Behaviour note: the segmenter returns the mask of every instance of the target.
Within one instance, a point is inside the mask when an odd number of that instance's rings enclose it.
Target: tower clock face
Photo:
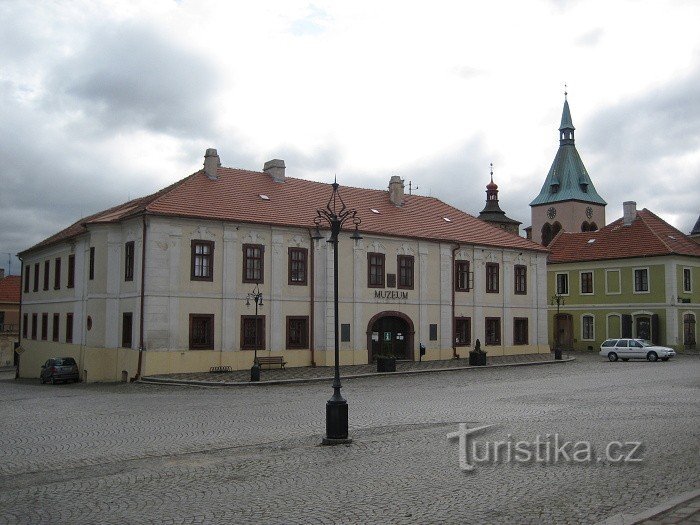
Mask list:
[[[593,210],[592,207],[588,206],[585,211],[586,217],[589,219],[591,219],[593,214]]]
[[[556,210],[554,207],[550,207],[547,212],[547,217],[548,215],[549,219],[554,219],[556,216]]]

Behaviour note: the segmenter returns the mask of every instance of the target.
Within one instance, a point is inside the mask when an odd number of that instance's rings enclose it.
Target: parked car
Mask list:
[[[611,361],[617,361],[618,358],[624,361],[631,359],[646,359],[649,361],[656,361],[660,359],[663,361],[667,361],[677,353],[671,348],[654,345],[648,341],[641,339],[607,339],[601,345],[600,355],[607,357]]]
[[[78,365],[73,357],[55,357],[47,360],[42,367],[40,378],[42,384],[49,382],[55,384],[59,381],[66,382],[72,380],[76,382],[80,381]]]

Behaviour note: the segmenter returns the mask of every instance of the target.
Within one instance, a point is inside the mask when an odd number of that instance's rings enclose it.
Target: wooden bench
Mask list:
[[[262,368],[263,365],[268,365],[268,369],[273,365],[280,365],[281,368],[284,368],[286,362],[284,361],[282,356],[271,356],[269,357],[258,357],[258,362]]]
[[[227,372],[232,372],[232,367],[230,366],[212,366],[214,367],[210,367],[209,373]]]

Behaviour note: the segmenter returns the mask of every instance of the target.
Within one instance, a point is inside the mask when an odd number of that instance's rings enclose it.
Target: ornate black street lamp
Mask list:
[[[332,194],[325,208],[317,209],[317,216],[314,220],[316,229],[312,237],[317,240],[322,238],[319,227],[324,222],[331,226],[331,235],[328,242],[333,245],[334,275],[334,329],[335,373],[332,386],[334,391],[333,395],[326,404],[326,435],[321,442],[326,445],[342,444],[351,442],[348,436],[348,404],[341,394],[341,385],[339,367],[339,314],[338,291],[338,236],[344,224],[351,220],[356,229],[351,236],[356,242],[362,238],[359,232],[360,218],[356,216],[356,209],[347,209],[338,191],[339,184],[335,180],[332,186]]]
[[[257,357],[257,350],[259,345],[258,314],[258,308],[263,306],[263,302],[262,293],[259,288],[259,284],[256,285],[252,292],[247,294],[246,302],[246,306],[249,307],[251,298],[255,304],[255,311],[254,324],[255,328],[254,343],[254,362],[251,368],[251,377],[250,381],[253,382],[260,381],[260,366]]]
[[[564,297],[557,292],[552,298],[552,305],[556,304],[557,308],[557,313],[555,319],[555,360],[562,360],[561,339],[560,334],[561,330],[559,326],[560,313],[560,309],[565,303]]]

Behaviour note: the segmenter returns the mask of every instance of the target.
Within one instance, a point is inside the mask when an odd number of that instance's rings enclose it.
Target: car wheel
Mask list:
[[[609,361],[614,362],[618,360],[618,355],[614,352],[610,352],[608,355],[608,357]]]
[[[647,354],[647,357],[648,361],[653,362],[654,362],[658,360],[658,356],[657,353],[652,351]]]
[[[629,358],[623,358],[622,361],[624,362],[628,362],[629,360]]]
[[[669,360],[669,357],[665,357],[661,359],[661,360],[665,362]]]

